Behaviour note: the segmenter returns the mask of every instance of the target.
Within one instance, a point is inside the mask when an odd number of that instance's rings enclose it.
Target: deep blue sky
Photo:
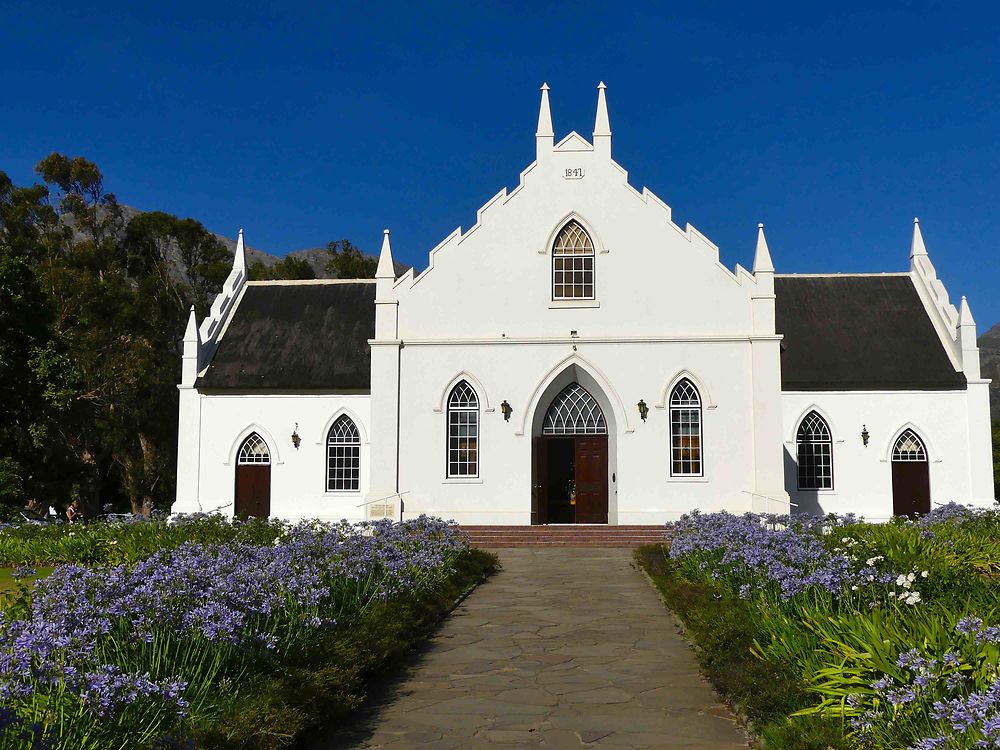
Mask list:
[[[1000,81],[1000,11],[997,3],[904,3],[873,10],[870,3],[683,3],[455,3],[348,4],[171,2],[94,5],[0,0],[0,167],[19,184],[33,180],[32,165],[52,150],[94,159],[123,203],[198,218],[212,230],[232,236],[243,225],[251,245],[279,254],[345,237],[373,253],[388,225],[397,259],[423,268],[429,250],[456,226],[474,224],[476,209],[532,160],[539,84],[550,82],[556,138],[574,129],[590,138],[598,80],[607,81],[616,160],[629,170],[634,186],[647,185],[673,208],[676,222],[689,221],[720,246],[724,263],[750,265],[757,221],[764,221],[778,272],[905,271],[913,217],[919,215],[931,256],[955,300],[967,293],[981,332],[1000,319]]]

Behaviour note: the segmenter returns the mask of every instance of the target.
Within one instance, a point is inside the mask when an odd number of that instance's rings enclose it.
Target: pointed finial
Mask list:
[[[959,320],[959,326],[975,325],[975,321],[972,315],[966,296],[962,296],[960,305]]]
[[[187,324],[183,338],[184,342],[200,342],[200,336],[198,328],[196,315],[195,306],[191,305]]]
[[[234,255],[234,269],[246,270],[247,266],[245,251],[244,236],[244,231],[241,227],[238,234],[237,244]]]
[[[764,227],[763,223],[759,223],[757,241],[753,266],[752,270],[754,274],[761,273],[774,273],[774,268],[764,232]]]
[[[541,87],[541,97],[536,135],[536,138],[554,138],[554,133],[552,123],[548,91],[550,90],[546,82]]]
[[[391,251],[390,240],[390,229],[385,229],[381,250],[375,276],[376,279],[395,279],[394,265]]]
[[[612,135],[610,127],[605,90],[607,88],[603,81],[598,86],[598,101],[595,122],[595,126],[593,134],[595,138],[600,137],[609,137]]]
[[[926,256],[928,255],[921,231],[918,218],[914,218],[913,238],[912,238],[910,258],[914,258],[916,256]]]

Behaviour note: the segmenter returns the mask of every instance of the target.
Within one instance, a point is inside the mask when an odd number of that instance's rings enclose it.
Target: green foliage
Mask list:
[[[815,585],[788,598],[759,581],[759,572],[740,563],[726,567],[708,551],[692,550],[672,560],[663,548],[644,548],[638,556],[699,647],[702,663],[719,690],[749,716],[766,747],[795,748],[857,747],[861,748],[908,747],[941,731],[930,719],[931,702],[954,697],[944,689],[944,673],[925,690],[917,687],[917,699],[898,706],[886,705],[885,690],[872,687],[881,680],[905,688],[913,678],[913,671],[898,659],[913,648],[942,664],[945,653],[961,656],[962,690],[983,691],[994,681],[1000,661],[1000,649],[988,642],[977,643],[955,632],[958,621],[974,616],[995,624],[1000,618],[1000,512],[980,512],[949,519],[946,513],[931,524],[896,519],[886,524],[855,523],[837,527],[820,538],[827,548],[861,561],[876,559],[882,571],[915,571],[915,584],[876,583],[835,594]],[[863,714],[883,716],[866,731],[845,723]],[[900,602],[897,589],[907,591],[915,585],[921,594],[916,606]],[[842,729],[846,738],[834,741]]]
[[[348,279],[363,279],[374,278],[378,263],[377,258],[365,255],[348,240],[344,239],[328,243],[328,251],[330,255],[327,265],[327,271],[333,278]]]
[[[251,264],[249,270],[249,279],[254,280],[310,280],[316,278],[313,268],[305,259],[294,256],[286,256],[269,268],[259,261]]]
[[[636,557],[662,594],[667,604],[682,620],[688,633],[697,645],[699,661],[720,694],[737,707],[751,723],[754,730],[765,742],[764,747],[786,750],[821,750],[850,747],[842,734],[840,722],[822,716],[792,717],[794,713],[811,705],[812,700],[801,674],[792,661],[777,659],[762,659],[755,652],[756,643],[770,637],[756,607],[705,577],[691,580],[670,557],[662,545],[650,545],[637,550]]]
[[[455,560],[452,573],[432,588],[402,600],[375,601],[365,609],[342,618],[335,633],[302,641],[278,664],[251,684],[248,690],[221,702],[216,714],[193,730],[197,746],[222,750],[281,750],[320,730],[334,729],[366,699],[368,687],[376,677],[398,667],[415,645],[430,635],[456,599],[498,568],[496,555],[472,548]]]

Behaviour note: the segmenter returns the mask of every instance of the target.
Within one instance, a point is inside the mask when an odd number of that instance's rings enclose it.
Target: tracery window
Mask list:
[[[552,300],[595,299],[595,252],[593,243],[586,231],[577,221],[571,219],[559,232],[552,247]]]
[[[833,488],[832,435],[826,422],[816,411],[811,411],[803,419],[798,429],[796,439],[798,471],[798,490],[828,490]]]
[[[453,387],[448,400],[448,456],[447,477],[478,477],[479,401],[476,392],[467,381],[462,380]]]
[[[915,432],[911,429],[906,429],[899,437],[895,443],[892,453],[892,462],[927,462],[927,455],[923,442]]]
[[[354,421],[345,414],[338,417],[329,430],[327,438],[327,455],[326,488],[328,492],[341,491],[358,491],[360,487],[360,449],[361,443],[360,434]]]
[[[237,463],[241,465],[254,464],[270,464],[270,455],[268,446],[261,436],[257,433],[253,431],[244,441],[239,450]]]
[[[671,392],[669,405],[670,413],[671,447],[671,475],[676,476],[701,476],[703,472],[702,449],[702,407],[699,392],[692,382],[686,378],[678,382]]]
[[[607,435],[606,421],[600,406],[594,397],[579,383],[574,382],[562,390],[553,400],[545,416],[542,435]]]

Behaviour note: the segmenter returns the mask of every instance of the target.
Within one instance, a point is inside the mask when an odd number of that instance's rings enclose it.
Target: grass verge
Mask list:
[[[636,552],[636,559],[652,580],[668,606],[682,621],[688,635],[695,643],[698,657],[704,671],[722,697],[729,702],[744,719],[757,739],[759,747],[777,750],[839,750],[851,747],[842,734],[842,721],[814,715],[789,717],[794,712],[812,705],[815,701],[806,691],[799,674],[792,665],[764,661],[753,654],[755,643],[771,637],[756,625],[758,619],[754,606],[709,581],[686,579],[670,558],[666,546],[657,544],[640,547]]]

